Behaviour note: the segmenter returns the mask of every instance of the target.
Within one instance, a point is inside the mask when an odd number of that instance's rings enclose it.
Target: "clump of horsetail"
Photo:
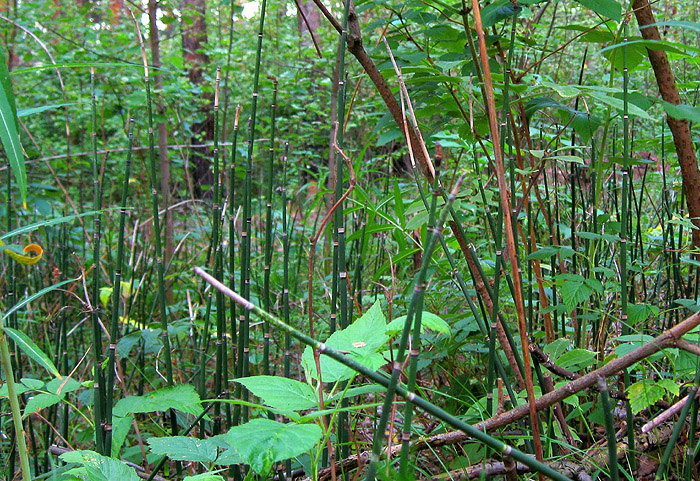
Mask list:
[[[122,270],[124,255],[125,233],[128,204],[129,183],[133,142],[133,129],[134,119],[130,118],[128,125],[128,148],[124,168],[124,177],[122,189],[120,215],[117,246],[117,255],[114,268],[110,333],[109,353],[107,367],[107,381],[105,387],[105,392],[111,394],[106,396],[105,411],[105,418],[111,422],[114,397],[112,393],[114,392],[115,375],[116,347],[119,334],[119,296],[121,289]],[[107,434],[105,449],[107,453],[111,453],[111,429]]]

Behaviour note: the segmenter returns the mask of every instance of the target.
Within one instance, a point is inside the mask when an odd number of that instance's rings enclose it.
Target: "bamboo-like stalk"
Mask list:
[[[94,220],[92,241],[93,253],[92,279],[93,277],[91,315],[93,342],[94,379],[93,392],[93,404],[95,428],[96,451],[104,455],[108,453],[106,449],[105,414],[105,394],[104,372],[102,368],[103,353],[102,348],[102,334],[100,323],[99,291],[100,287],[100,263],[101,215],[94,215]],[[91,139],[92,153],[91,157],[93,189],[93,210],[98,212],[101,208],[101,197],[97,153],[97,119],[94,78],[95,74],[94,67],[91,67]]]
[[[273,248],[273,224],[272,203],[274,170],[273,172],[274,160],[275,128],[276,128],[276,114],[277,92],[278,82],[276,78],[272,77],[273,85],[273,89],[272,102],[270,107],[271,123],[270,130],[271,128],[267,166],[266,214],[264,256],[264,274],[263,297],[265,310],[271,313],[271,302],[270,285],[271,267]],[[269,325],[264,322],[263,327],[264,344],[263,349],[263,375],[270,375],[270,338]]]
[[[171,354],[170,340],[168,334],[168,315],[166,306],[165,279],[165,272],[163,255],[159,213],[158,185],[156,173],[156,164],[153,115],[151,92],[151,83],[146,52],[138,21],[129,11],[136,27],[142,55],[148,126],[148,143],[149,183],[151,191],[151,202],[153,221],[153,237],[154,241],[158,296],[158,308],[159,312],[165,369],[166,384],[173,387],[173,365]],[[170,409],[171,434],[175,436],[178,432],[177,420],[175,411]],[[177,462],[176,466],[179,475],[182,467]]]
[[[629,166],[630,157],[629,150],[629,102],[628,98],[629,82],[627,42],[628,36],[628,24],[626,19],[624,23],[623,70],[623,159],[625,167],[622,178],[621,230],[620,235],[620,271],[621,329],[622,335],[627,335],[631,331],[628,322],[627,248],[628,230],[628,216],[629,204],[628,200]],[[634,429],[628,429],[627,438],[630,452],[634,452],[635,440]],[[625,369],[623,376],[624,388],[625,390],[631,385],[629,370]],[[627,419],[632,420],[634,415],[628,398],[625,405]],[[630,456],[629,462],[631,471],[635,471],[636,461],[635,456]]]
[[[108,349],[107,380],[105,387],[105,421],[110,427],[112,420],[112,409],[114,401],[114,389],[116,365],[116,347],[119,334],[119,310],[123,261],[124,257],[125,232],[128,203],[129,183],[133,142],[133,129],[134,121],[133,116],[129,121],[127,130],[128,144],[127,154],[124,166],[124,180],[122,185],[121,204],[117,246],[117,255],[114,268],[112,299],[112,308],[110,330],[110,341]],[[111,453],[112,430],[108,429],[106,433],[105,448],[106,453]]]
[[[383,375],[366,367],[349,357],[308,336],[258,307],[218,281],[199,267],[195,267],[194,272],[230,298],[235,300],[243,308],[268,322],[274,327],[289,333],[292,337],[350,368],[362,375],[388,389],[393,383]],[[400,385],[395,385],[395,392],[403,398],[408,399],[425,412],[464,432],[465,434],[490,447],[499,453],[507,455],[556,481],[570,481],[568,478],[541,462],[462,421]],[[444,210],[440,218],[446,217]]]
[[[490,114],[488,116],[496,167],[496,174],[504,218],[509,258],[513,281],[513,293],[518,319],[524,367],[524,375],[528,400],[530,407],[530,419],[536,459],[541,462],[543,461],[542,447],[539,430],[539,422],[536,409],[530,355],[528,348],[529,344],[523,303],[517,251],[511,213],[511,205],[506,184],[503,161],[503,157],[498,138],[498,128],[496,124],[494,95],[483,28],[478,0],[472,0],[472,4],[479,44],[480,56],[482,65],[488,110]],[[543,476],[540,472],[540,481],[543,481]]]
[[[214,248],[214,269],[215,277],[223,283],[223,254],[221,238],[222,222],[221,216],[222,204],[222,183],[223,177],[221,173],[219,143],[219,114],[221,69],[219,66],[216,71],[215,86],[215,95],[213,109],[214,116],[213,161],[214,187],[212,217],[212,244]],[[226,327],[226,319],[225,300],[223,294],[216,292],[216,323],[217,335],[215,343],[216,353],[216,366],[214,380],[214,395],[219,396],[224,389],[224,370],[226,339],[225,335]],[[215,435],[221,433],[221,406],[215,406],[213,431]],[[204,376],[204,371],[200,374]]]
[[[407,316],[393,361],[391,378],[387,387],[387,391],[380,419],[375,429],[372,446],[372,453],[365,477],[366,481],[373,481],[375,476],[384,440],[386,425],[392,408],[395,395],[403,365],[411,328],[417,325],[420,330],[420,315],[417,310],[422,308],[422,300],[426,286],[427,273],[431,257],[438,239],[442,232],[443,226],[449,213],[449,208],[453,202],[464,177],[464,173],[457,183],[437,222],[434,222],[437,205],[437,198],[439,194],[439,178],[435,176],[430,214],[430,221],[436,224],[428,238],[424,247],[423,263],[415,277],[413,295],[407,312]],[[412,401],[409,397],[408,401]]]
[[[236,241],[236,231],[235,222],[236,218],[235,197],[235,184],[238,134],[241,106],[238,105],[235,113],[232,142],[231,159],[229,165],[229,180],[228,197],[229,237],[228,241],[229,247],[229,285],[231,289],[235,288],[235,279]],[[235,377],[241,377],[239,369],[241,365],[240,353],[242,352],[242,347],[238,348],[242,339],[236,325],[237,315],[237,303],[230,299],[229,314],[231,325],[231,345],[233,351],[231,357],[233,364],[233,372]],[[240,406],[236,405],[233,411],[232,425],[238,425],[240,416]],[[236,382],[235,393],[236,398],[240,398],[241,392],[241,384]]]
[[[610,472],[610,477],[611,481],[618,481],[619,477],[617,447],[617,443],[615,435],[615,427],[613,417],[613,410],[607,383],[602,376],[597,379],[597,386],[601,396],[602,406],[604,413],[608,452],[608,465]]]
[[[249,296],[250,292],[252,223],[252,167],[257,114],[257,108],[259,93],[259,88],[265,15],[268,0],[262,0],[261,5],[260,18],[258,26],[256,55],[253,84],[253,94],[249,124],[249,132],[243,207],[243,216],[245,223],[241,235],[242,242],[241,255],[241,289],[245,296]],[[250,314],[247,310],[240,314],[239,341],[239,377],[247,377],[249,370],[249,328]],[[242,421],[247,422],[249,415],[249,406],[242,406]],[[247,389],[243,388],[241,397],[245,402],[250,397]]]

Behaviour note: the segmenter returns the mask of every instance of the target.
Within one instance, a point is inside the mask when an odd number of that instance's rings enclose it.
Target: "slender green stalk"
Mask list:
[[[100,305],[99,301],[100,281],[100,262],[101,216],[95,214],[92,239],[93,253],[93,259],[92,274],[93,274],[91,319],[92,323],[94,370],[95,378],[93,388],[94,395],[93,404],[95,423],[96,452],[104,455],[108,454],[107,448],[105,426],[105,390],[104,371],[102,367],[103,352],[102,343],[102,333],[100,325]],[[94,78],[95,76],[94,67],[91,67],[92,131],[91,136],[92,150],[93,210],[98,212],[101,208],[101,196],[97,155],[97,119]]]
[[[257,108],[259,93],[259,83],[261,66],[264,25],[267,0],[262,0],[258,30],[258,39],[257,43],[253,85],[253,94],[249,124],[249,132],[244,195],[244,204],[243,216],[245,223],[241,236],[242,240],[241,257],[241,282],[243,295],[247,298],[250,294],[252,218],[252,165],[254,150],[254,144],[256,128]],[[240,323],[239,334],[240,338],[239,343],[239,369],[240,377],[248,376],[249,369],[249,327],[250,315],[249,311],[244,311],[239,318]],[[249,415],[249,407],[243,405],[243,422],[247,422]],[[248,391],[242,388],[242,400],[247,401],[249,397]]]
[[[156,164],[151,86],[147,57],[139,25],[132,13],[132,18],[136,26],[142,53],[148,124],[148,140],[149,182],[151,193],[151,202],[153,221],[153,233],[155,252],[155,260],[157,277],[158,303],[161,331],[161,340],[163,344],[162,352],[164,357],[166,382],[168,386],[173,386],[173,364],[171,356],[170,339],[168,333],[168,315],[166,307],[167,300],[165,290],[165,272],[163,255],[159,212],[158,185],[156,173]],[[175,411],[170,409],[171,434],[175,436],[178,432],[177,420]],[[178,462],[176,465],[178,474],[182,471]]]
[[[352,369],[374,382],[387,388],[387,396],[390,386],[394,386],[395,393],[408,400],[427,413],[462,431],[469,436],[490,447],[496,452],[509,456],[531,468],[535,472],[541,473],[556,481],[571,481],[566,477],[545,464],[538,462],[530,456],[508,445],[459,419],[412,392],[397,384],[378,372],[372,370],[343,354],[308,336],[258,307],[218,281],[199,267],[195,267],[194,272],[230,298],[236,300],[243,308],[269,323],[276,328],[288,333],[293,337],[308,346]],[[441,215],[442,221],[447,215]]]
[[[131,118],[128,125],[128,146],[127,155],[124,167],[124,179],[122,187],[120,216],[117,246],[117,255],[113,279],[112,306],[110,333],[110,341],[108,349],[109,354],[107,368],[107,381],[105,387],[105,419],[107,424],[111,425],[114,396],[114,389],[116,365],[116,349],[119,333],[119,312],[122,272],[124,253],[124,243],[126,221],[128,205],[128,187],[130,174],[133,140],[133,129],[134,119]],[[112,429],[106,431],[105,449],[106,453],[111,453]]]
[[[2,316],[0,318],[0,360],[2,364],[2,370],[5,375],[5,381],[7,386],[8,396],[15,432],[15,438],[17,450],[20,459],[20,463],[23,481],[29,481],[32,479],[26,442],[25,438],[26,434],[23,426],[18,395],[15,386],[14,376],[8,343],[4,332]]]
[[[619,477],[617,449],[617,443],[615,435],[615,427],[613,417],[613,410],[607,383],[603,377],[598,377],[597,386],[600,393],[605,420],[605,424],[608,452],[608,465],[610,472],[610,477],[611,481],[618,481]]]
[[[277,88],[278,84],[277,79],[273,77],[273,94],[272,103],[270,107],[271,123],[271,128],[267,169],[266,215],[265,236],[264,286],[263,284],[263,295],[265,310],[271,312],[270,278],[273,247],[273,221],[272,206],[274,153],[276,117]],[[268,376],[270,372],[270,338],[269,325],[265,323],[263,325],[264,336],[263,357],[263,373]]]
[[[622,179],[622,193],[620,247],[620,286],[622,335],[627,335],[631,331],[628,322],[627,248],[628,232],[628,216],[629,206],[627,189],[629,181],[628,176],[630,156],[629,151],[629,102],[628,97],[629,81],[627,45],[628,33],[628,24],[626,20],[624,26],[623,69],[623,156],[625,168]],[[630,451],[634,453],[635,440],[634,429],[628,429],[627,438]],[[625,369],[623,374],[624,390],[631,385],[629,370]],[[628,420],[634,419],[629,399],[625,400],[626,415]],[[630,469],[634,471],[636,463],[635,457],[630,455]]]

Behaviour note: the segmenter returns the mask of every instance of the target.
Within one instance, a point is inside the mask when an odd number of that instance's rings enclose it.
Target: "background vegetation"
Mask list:
[[[0,137],[4,150],[0,276],[2,383],[0,388],[2,479],[25,479],[359,479],[698,479],[699,314],[700,175],[695,150],[698,139],[698,4],[690,2],[636,0],[630,5],[611,0],[452,2],[433,0],[333,2],[77,1],[1,2]]]

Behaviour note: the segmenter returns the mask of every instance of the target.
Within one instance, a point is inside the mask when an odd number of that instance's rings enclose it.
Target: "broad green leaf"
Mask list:
[[[661,379],[657,381],[658,385],[664,389],[669,393],[674,396],[678,396],[680,392],[680,388],[678,383],[671,379]]]
[[[16,304],[5,313],[2,318],[4,320],[8,318],[12,313],[20,309],[29,303],[45,294],[61,287],[69,283],[78,281],[80,278],[79,276],[78,278],[66,280],[45,288],[36,293],[35,293],[24,299]],[[58,374],[57,377],[61,377]]]
[[[599,91],[589,90],[588,95],[622,112],[624,109],[624,104],[623,100],[610,96],[606,95]],[[629,114],[648,120],[653,121],[654,119],[646,112],[634,104],[632,103],[628,103],[628,108]]]
[[[24,158],[18,132],[16,106],[6,59],[4,48],[0,48],[0,138],[11,167],[16,184],[20,192],[22,202],[26,204],[27,190],[27,182]]]
[[[585,283],[585,278],[579,275],[567,274],[561,274],[556,277],[556,284],[568,309],[572,310],[581,303],[588,300],[593,293],[593,289]]]
[[[174,460],[207,463],[212,463],[218,458],[218,448],[216,443],[208,439],[200,439],[183,436],[170,436],[168,437],[152,437],[147,440],[152,453],[162,456],[166,456]]]
[[[60,457],[64,462],[82,465],[86,468],[90,480],[118,481],[140,481],[134,469],[128,466],[119,460],[104,456],[93,451],[85,450],[77,450],[64,453]]]
[[[257,474],[266,475],[272,467],[273,463],[298,456],[308,451],[318,443],[322,436],[322,431],[318,425],[312,424],[281,423],[267,419],[255,419],[240,426],[233,427],[226,435],[227,442],[239,453],[243,462],[249,465]]]
[[[574,349],[564,353],[556,359],[556,364],[568,370],[577,371],[590,366],[597,353],[595,352],[583,349]]]
[[[423,311],[421,318],[421,330],[422,332],[426,329],[442,333],[450,337],[451,333],[450,327],[443,319],[436,315],[427,311]],[[407,320],[407,316],[400,316],[389,323],[386,327],[386,333],[390,336],[394,336],[402,331]]]
[[[332,349],[346,352],[349,357],[373,370],[377,369],[386,363],[382,355],[377,352],[389,339],[386,333],[386,322],[378,300],[372,307],[345,329],[337,331],[330,336],[325,344]],[[353,370],[334,360],[322,355],[321,361],[322,378],[324,382],[332,382],[350,379],[354,374]],[[318,378],[312,349],[308,345],[302,356],[302,365],[311,378]]]
[[[552,359],[556,359],[562,354],[567,351],[571,344],[571,341],[565,338],[559,338],[548,344],[543,348],[543,352],[550,355]]]
[[[228,437],[227,434],[221,434],[208,438],[211,442],[215,443],[218,448],[220,448],[220,452],[218,457],[215,462],[216,465],[223,466],[228,466],[236,464],[240,464],[243,462],[240,456],[236,450],[232,448],[228,441]]]
[[[628,304],[628,319],[631,324],[635,325],[647,320],[650,317],[655,317],[659,315],[660,309],[656,306],[649,304]]]
[[[39,393],[32,397],[28,400],[23,413],[23,418],[25,418],[29,415],[37,412],[43,409],[54,405],[61,401],[63,397],[55,394],[47,393]]]
[[[687,120],[697,124],[700,123],[700,107],[695,107],[690,105],[684,104],[675,105],[663,100],[662,105],[668,115],[676,119],[683,120]]]
[[[234,381],[243,385],[256,396],[260,398],[265,404],[278,409],[287,410],[304,410],[318,408],[318,400],[314,389],[309,385],[300,381],[281,377],[269,376],[262,375],[237,379]]]
[[[627,393],[633,413],[636,414],[653,404],[662,399],[666,391],[664,388],[655,381],[650,379],[643,379],[633,384],[627,389]]]
[[[60,379],[63,378],[62,377],[52,361],[31,339],[22,332],[8,327],[3,327],[4,331],[15,343],[17,347],[33,360],[43,367],[52,375]]]
[[[199,415],[203,410],[199,396],[191,385],[175,385],[177,386],[163,388],[149,393],[142,396],[130,396],[119,400],[114,408],[113,415],[122,417],[134,413],[144,413],[156,411],[166,411],[170,409],[174,409],[187,414]]]
[[[616,0],[576,0],[582,5],[592,10],[602,16],[618,21],[622,20],[622,6]]]
[[[112,436],[111,453],[112,457],[117,458],[127,436],[130,430],[134,420],[133,416],[129,415],[124,417],[113,416],[112,421]]]

